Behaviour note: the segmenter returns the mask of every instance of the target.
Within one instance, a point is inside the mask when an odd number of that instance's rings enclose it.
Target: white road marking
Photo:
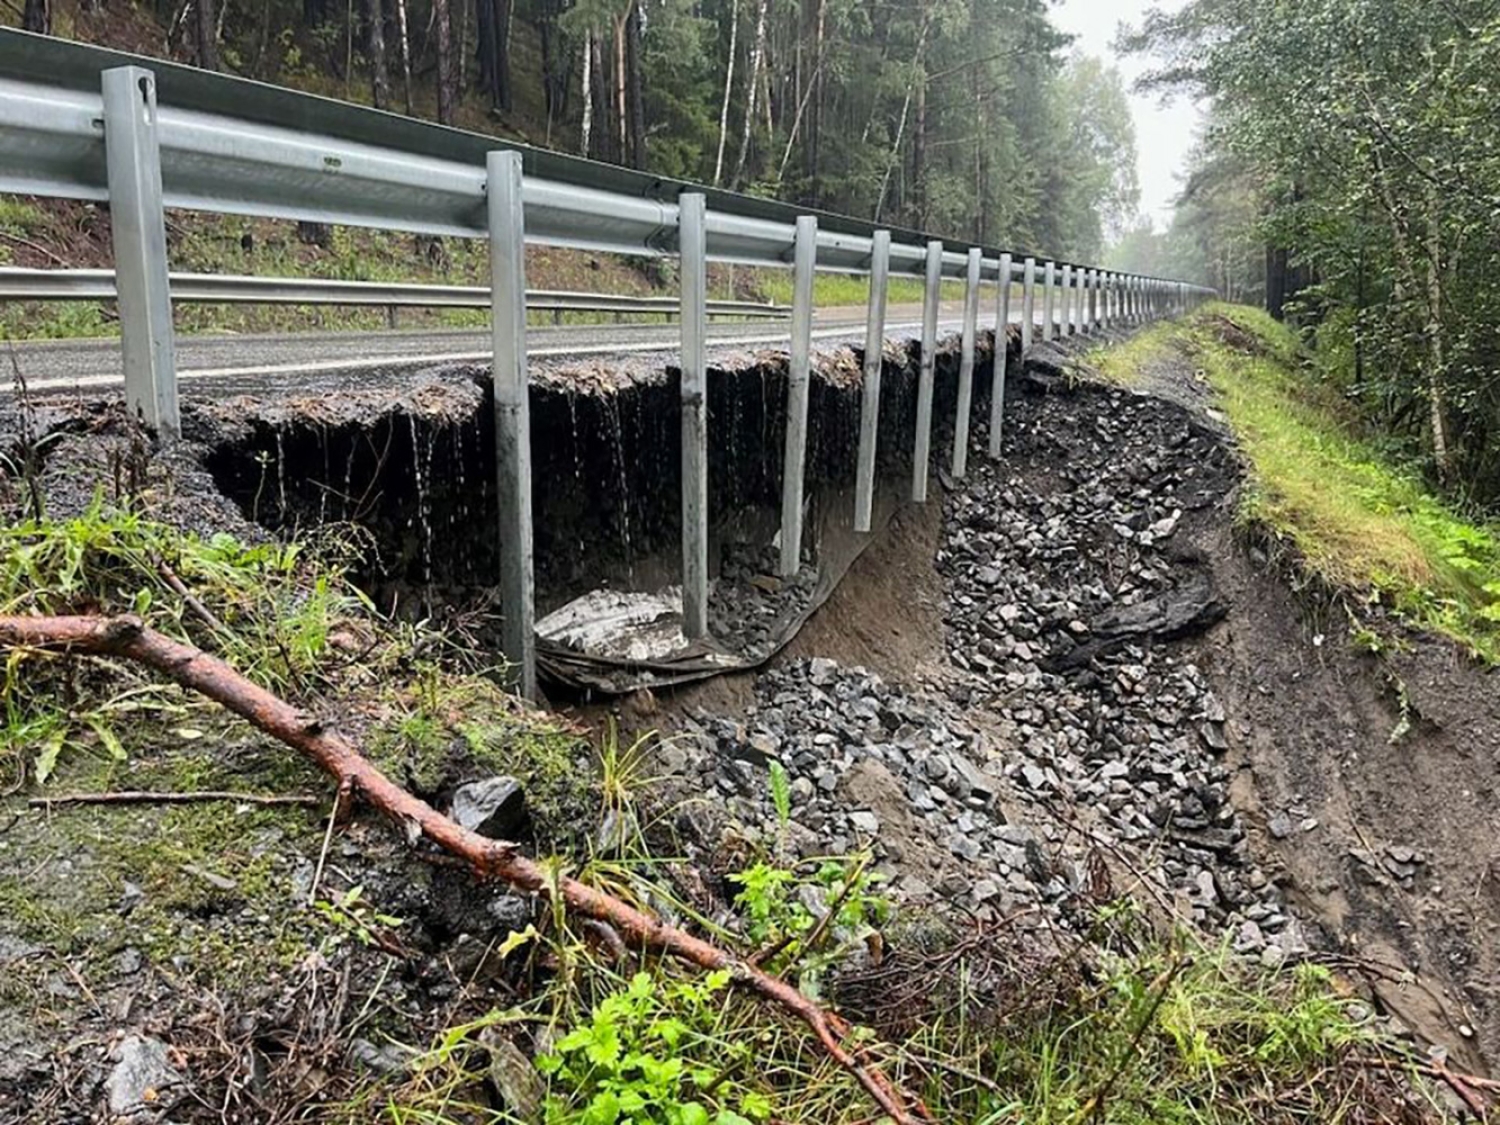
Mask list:
[[[413,356],[401,355],[238,367],[185,369],[179,372],[179,380],[245,378],[297,374],[315,375],[320,373],[485,362],[492,360],[492,351],[443,353]],[[649,342],[600,345],[560,346],[528,349],[531,358],[546,358],[676,351],[676,343]],[[29,391],[81,389],[117,385],[124,381],[121,375],[93,375],[76,377],[55,377],[27,381]],[[788,338],[785,333],[727,338],[710,338],[709,348],[733,347],[782,342]],[[861,325],[851,323],[840,327],[815,330],[811,335],[815,339],[860,336]],[[913,330],[920,332],[920,323],[888,325],[887,334]],[[0,382],[0,392],[13,390],[13,381]]]

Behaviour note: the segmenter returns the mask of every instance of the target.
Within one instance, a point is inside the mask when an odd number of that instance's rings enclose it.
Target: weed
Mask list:
[[[552,1051],[537,1059],[537,1067],[553,1081],[545,1115],[549,1125],[613,1125],[621,1121],[645,1125],[747,1125],[769,1118],[772,1104],[763,1094],[743,1089],[725,1077],[749,1061],[750,1045],[722,1038],[717,1032],[726,1009],[722,997],[730,982],[730,972],[720,970],[693,981],[665,983],[645,971],[636,974],[625,988],[602,998],[585,1021],[558,1040]]]
[[[331,935],[325,944],[329,950],[352,938],[366,947],[377,944],[378,935],[402,925],[403,919],[379,911],[364,897],[363,886],[355,885],[334,901],[318,900],[313,904],[316,912],[331,928]]]

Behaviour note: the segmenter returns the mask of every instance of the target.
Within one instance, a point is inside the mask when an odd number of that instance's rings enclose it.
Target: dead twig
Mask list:
[[[1078,1112],[1073,1120],[1081,1121],[1090,1116],[1097,1120],[1101,1118],[1108,1098],[1112,1092],[1115,1084],[1137,1054],[1141,1040],[1155,1018],[1171,987],[1173,980],[1190,962],[1189,958],[1183,957],[1178,959],[1163,972],[1153,984],[1155,994],[1148,1008],[1143,1014],[1136,1027],[1129,1044],[1106,1079]]]
[[[179,804],[210,802],[228,802],[269,806],[294,806],[315,807],[323,799],[311,794],[283,795],[272,795],[216,790],[187,792],[123,791],[105,792],[74,792],[30,799],[28,805],[34,808],[50,808],[56,805],[112,805]]]
[[[219,618],[210,611],[204,603],[191,592],[182,580],[168,565],[164,560],[157,559],[155,563],[158,573],[163,580],[183,601],[188,607],[216,633],[225,635],[228,631]]]
[[[390,780],[349,742],[277,696],[245,679],[221,660],[147,628],[138,618],[78,616],[34,617],[0,616],[0,645],[120,657],[148,666],[217,702],[299,752],[400,827],[411,845],[423,839],[466,860],[477,878],[502,880],[530,894],[559,894],[566,909],[605,922],[640,946],[712,971],[728,971],[735,983],[788,1010],[807,1026],[827,1053],[857,1080],[881,1110],[899,1125],[931,1118],[919,1101],[899,1091],[881,1070],[864,1066],[843,1044],[850,1028],[841,1018],[802,995],[795,987],[753,966],[733,953],[666,923],[573,878],[549,872],[509,842],[492,840],[466,829]]]
[[[34,241],[9,231],[0,230],[0,237],[17,244],[33,250],[45,256],[56,266],[66,268],[67,262],[44,246]]]

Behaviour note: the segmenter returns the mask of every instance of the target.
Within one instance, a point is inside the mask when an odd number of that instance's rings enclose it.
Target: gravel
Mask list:
[[[935,900],[990,919],[1030,912],[1040,925],[1066,924],[1086,917],[1072,906],[1115,893],[1097,872],[1144,873],[1174,910],[1210,932],[1230,934],[1238,951],[1271,962],[1306,946],[1267,874],[1254,863],[1221,760],[1234,734],[1224,708],[1182,643],[1223,616],[1204,558],[1189,532],[1232,488],[1236,472],[1220,439],[1170,403],[1091,386],[1064,394],[1015,396],[1005,461],[993,465],[976,451],[969,480],[949,490],[937,567],[945,583],[948,670],[923,683],[896,683],[823,657],[787,662],[760,675],[744,722],[694,712],[700,750],[686,760],[704,790],[720,793],[734,834],[801,856],[846,852],[869,845],[897,898]],[[792,778],[792,823],[783,833],[770,804],[766,771],[774,757]],[[1416,863],[1404,854],[1382,857],[1397,876]],[[1285,818],[1272,824],[1272,833],[1304,826]]]

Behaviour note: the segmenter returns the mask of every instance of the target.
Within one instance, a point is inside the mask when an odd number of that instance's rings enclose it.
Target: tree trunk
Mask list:
[[[725,78],[719,125],[719,136],[713,182],[714,187],[720,186],[722,179],[729,111],[736,60],[738,13],[739,0],[731,0],[730,29],[730,36]]]
[[[384,38],[384,21],[381,0],[366,0],[367,36],[366,47],[371,67],[372,85],[372,100],[376,108],[384,109],[388,107],[390,99],[390,86]]]
[[[583,49],[583,60],[581,84],[582,114],[580,151],[583,156],[591,156],[593,97],[593,36],[591,31],[586,31]]]
[[[400,56],[402,71],[405,113],[409,115],[413,114],[413,92],[409,24],[407,15],[406,0],[395,0]]]
[[[914,120],[911,183],[912,204],[915,215],[915,225],[920,229],[927,228],[927,196],[925,183],[928,123],[927,102],[927,77],[923,60],[919,58],[916,64],[917,69],[914,84]]]
[[[1439,204],[1435,187],[1429,187],[1427,255],[1427,294],[1428,314],[1427,333],[1429,346],[1428,395],[1434,462],[1440,481],[1449,482],[1453,470],[1447,419],[1445,375],[1445,360],[1442,303],[1442,248]]]
[[[746,166],[757,108],[757,96],[759,91],[761,68],[764,57],[768,0],[758,0],[756,23],[751,55],[747,86],[747,102],[739,152],[730,185],[731,189],[738,188]]]
[[[594,127],[593,133],[594,147],[593,155],[598,159],[607,161],[612,160],[613,135],[610,118],[610,101],[607,72],[604,63],[604,51],[599,32],[590,32],[588,39],[594,80],[591,85]]]
[[[512,78],[510,62],[511,33],[514,16],[514,0],[495,0],[496,36],[495,72],[497,87],[496,104],[501,111],[509,112],[512,108]]]
[[[615,123],[614,135],[618,163],[629,164],[628,125],[626,103],[626,16],[623,14],[615,20],[613,31],[613,96]]]
[[[476,50],[478,62],[478,89],[489,96],[492,109],[498,105],[498,79],[495,66],[497,51],[497,32],[494,6],[491,0],[477,0],[477,39]]]
[[[219,70],[219,62],[217,32],[217,17],[214,0],[195,0],[195,48],[196,62],[199,67],[206,70]]]
[[[642,65],[643,29],[639,0],[632,4],[627,17],[626,38],[626,74],[629,129],[629,162],[632,167],[645,168],[647,164],[647,149]]]
[[[814,207],[819,206],[820,194],[819,171],[820,146],[822,133],[824,91],[825,87],[823,71],[827,0],[816,0],[814,28],[814,45],[812,65],[810,114],[807,124],[805,155],[805,174],[807,178],[807,195],[809,204]]]
[[[451,125],[454,119],[453,51],[450,0],[432,0],[436,39],[437,71],[437,114],[439,123]]]
[[[52,34],[52,24],[50,0],[25,0],[22,18],[22,28],[26,31],[43,34]]]

